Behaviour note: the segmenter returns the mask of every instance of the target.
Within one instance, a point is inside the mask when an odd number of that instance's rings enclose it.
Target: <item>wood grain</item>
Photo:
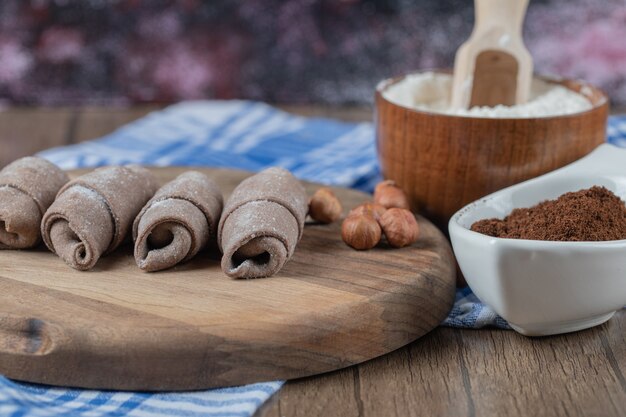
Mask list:
[[[519,119],[464,117],[418,111],[394,104],[383,98],[380,87],[376,94],[376,132],[378,152],[383,176],[396,181],[407,193],[414,206],[445,230],[450,217],[463,206],[490,193],[559,168],[580,158],[605,141],[608,100],[605,94],[586,83],[570,81],[559,82],[576,91],[587,90],[594,106],[591,110],[573,115],[554,117]],[[400,80],[396,79],[383,85],[382,89]]]
[[[50,147],[70,144],[68,135],[71,125],[75,119],[75,113],[70,109],[52,109],[10,108],[0,112],[0,169],[9,163],[23,156],[27,156]]]
[[[354,416],[613,416],[626,416],[626,388],[623,371],[626,366],[626,332],[624,327],[626,311],[622,310],[609,322],[596,328],[567,335],[530,339],[511,331],[493,330],[461,330],[440,327],[427,336],[397,351],[357,366],[313,378],[307,378],[291,381],[257,413],[257,417],[299,416],[318,417],[333,415]]]
[[[187,390],[305,376],[349,366],[392,351],[429,332],[445,318],[453,303],[455,274],[453,256],[447,240],[431,223],[420,217],[421,238],[412,246],[395,250],[383,245],[367,252],[350,250],[341,240],[339,222],[331,225],[308,224],[292,259],[275,277],[253,280],[231,280],[220,270],[217,253],[204,253],[193,260],[171,270],[145,274],[136,265],[129,245],[100,260],[92,272],[73,271],[59,258],[46,251],[0,251],[0,335],[0,374],[33,382],[94,388],[141,390]],[[249,173],[227,170],[203,169],[220,185],[226,197]],[[370,196],[350,189],[334,190],[347,209],[367,200]],[[154,168],[163,184],[187,169]],[[307,183],[307,191],[311,194],[320,186]]]
[[[515,105],[518,92],[517,87],[519,66],[516,57],[500,50],[485,50],[477,55],[476,59],[472,89],[469,107],[480,106],[486,106],[493,107],[499,105],[503,105],[510,106]]]

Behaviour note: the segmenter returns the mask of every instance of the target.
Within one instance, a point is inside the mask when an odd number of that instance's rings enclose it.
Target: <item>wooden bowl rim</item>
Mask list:
[[[541,121],[557,119],[578,118],[603,108],[608,108],[609,102],[608,95],[601,89],[583,80],[562,78],[561,77],[538,74],[534,74],[532,78],[537,78],[552,84],[558,84],[580,94],[584,95],[592,104],[591,108],[581,112],[558,115],[553,115],[537,117],[482,117],[448,114],[431,111],[421,110],[398,104],[388,100],[383,96],[382,92],[390,86],[397,83],[408,76],[428,72],[451,74],[452,69],[433,68],[429,69],[424,69],[395,76],[381,80],[376,86],[375,96],[376,100],[376,108],[380,108],[379,99],[387,104],[421,116],[436,117],[470,121],[471,120],[477,120],[484,121],[488,120],[509,122],[514,121]],[[568,84],[578,85],[582,88],[584,87],[589,88],[594,95],[598,95],[599,99],[594,103],[588,95],[581,93],[572,89]]]

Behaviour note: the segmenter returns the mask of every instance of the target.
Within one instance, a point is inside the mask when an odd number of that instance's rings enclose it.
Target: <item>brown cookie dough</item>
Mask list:
[[[137,214],[149,199],[153,196],[157,189],[156,177],[147,169],[134,165],[128,166],[104,167],[70,181],[60,191],[55,201],[45,213],[41,227],[43,239],[48,248],[59,256],[70,266],[79,270],[90,270],[101,256],[117,248],[127,235]]]
[[[138,266],[145,271],[157,271],[172,267],[181,262],[189,260],[208,244],[214,244],[216,240],[217,225],[223,208],[223,197],[216,183],[205,175],[195,171],[189,171],[163,186],[145,206],[135,220],[133,227],[133,236],[135,240],[135,258]]]
[[[32,247],[38,244],[41,238],[40,229],[42,217],[51,204],[60,188],[69,181],[67,174],[55,165],[44,159],[36,157],[25,157],[10,164],[0,171],[0,249],[23,249]]]
[[[308,208],[308,199],[303,186],[289,171],[279,168],[269,168],[245,180],[236,188],[226,204],[218,228],[218,244],[223,253],[221,265],[223,270],[228,276],[236,278],[251,278],[268,277],[278,272],[292,255],[302,235]]]

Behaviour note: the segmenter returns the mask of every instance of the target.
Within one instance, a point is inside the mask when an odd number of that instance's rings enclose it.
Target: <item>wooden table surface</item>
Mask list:
[[[389,354],[362,364],[324,375],[291,381],[257,412],[257,416],[285,417],[294,416],[478,416],[626,416],[626,310],[621,310],[608,323],[595,328],[567,335],[529,339],[514,332],[491,329],[479,330],[464,330],[440,327],[416,342]],[[154,107],[56,109],[10,108],[0,112],[0,167],[19,157],[50,147],[75,143],[100,136],[151,111]],[[369,120],[370,109],[313,107],[287,107],[286,110],[305,115],[325,116],[351,120]]]

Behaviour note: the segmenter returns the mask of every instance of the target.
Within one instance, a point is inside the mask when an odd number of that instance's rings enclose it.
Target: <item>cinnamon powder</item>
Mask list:
[[[476,222],[471,226],[471,230],[494,237],[537,240],[560,241],[605,241],[626,239],[626,203],[605,187],[595,186],[591,188],[564,194],[555,200],[546,201],[529,208],[514,209],[505,219],[485,219]]]

